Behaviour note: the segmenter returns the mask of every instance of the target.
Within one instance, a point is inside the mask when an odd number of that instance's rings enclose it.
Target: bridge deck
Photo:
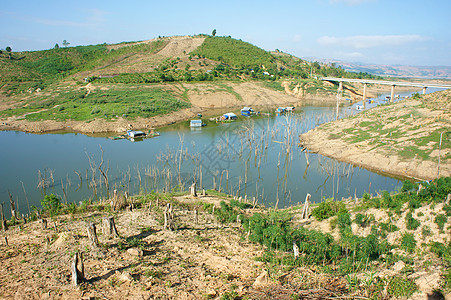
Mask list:
[[[379,84],[383,85],[400,86],[407,86],[414,87],[429,88],[427,87],[434,88],[442,88],[446,89],[451,88],[451,85],[440,84],[430,83],[420,83],[410,82],[390,81],[376,80],[358,79],[338,78],[330,77],[324,77],[319,79],[324,81],[347,82],[355,82],[365,84]]]

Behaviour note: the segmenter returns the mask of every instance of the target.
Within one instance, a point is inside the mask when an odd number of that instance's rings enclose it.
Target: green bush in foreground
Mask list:
[[[402,235],[401,242],[400,244],[401,248],[410,253],[413,253],[415,249],[416,245],[416,241],[413,234],[411,233],[406,233]]]
[[[53,216],[59,213],[59,209],[60,210],[62,206],[58,197],[53,194],[49,195],[47,195],[41,200],[41,204],[43,208],[44,211],[50,214],[50,216]]]
[[[394,297],[409,297],[413,295],[413,294],[417,289],[417,285],[410,279],[406,277],[396,276],[395,276],[390,279],[387,289],[388,294]]]
[[[312,210],[312,215],[319,221],[326,219],[333,216],[337,215],[340,210],[345,209],[345,205],[343,202],[339,201],[334,201],[329,199],[324,202],[322,202],[316,207]]]

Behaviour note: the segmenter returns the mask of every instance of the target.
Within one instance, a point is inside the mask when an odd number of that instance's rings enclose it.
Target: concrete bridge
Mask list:
[[[394,89],[396,86],[400,86],[419,87],[423,89],[423,94],[425,94],[428,87],[433,88],[442,88],[447,89],[451,88],[451,85],[440,84],[430,83],[425,83],[397,81],[370,80],[368,79],[354,79],[340,78],[328,77],[324,77],[319,80],[334,82],[339,82],[339,91],[343,90],[342,82],[354,82],[363,84],[363,101],[367,100],[366,99],[366,88],[368,84],[372,84],[391,85],[391,96],[390,101],[393,101],[394,95]]]

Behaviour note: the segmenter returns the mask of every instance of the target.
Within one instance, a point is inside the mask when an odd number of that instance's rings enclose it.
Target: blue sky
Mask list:
[[[62,40],[67,40],[71,46],[144,40],[160,36],[187,35],[202,33],[210,34],[215,28],[218,35],[226,35],[249,42],[266,50],[278,49],[299,57],[312,57],[378,64],[427,66],[451,66],[451,0],[410,1],[398,0],[299,0],[295,1],[233,0],[134,1],[96,0],[61,1],[39,0],[5,1],[0,7],[0,48],[5,49],[8,45],[15,51],[50,49],[57,43],[62,46]]]

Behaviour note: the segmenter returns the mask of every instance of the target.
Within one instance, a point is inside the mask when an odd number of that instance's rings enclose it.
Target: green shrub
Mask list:
[[[390,296],[397,297],[411,297],[416,290],[417,292],[417,286],[414,281],[413,281],[407,277],[395,276],[391,278],[387,287],[387,291]]]
[[[337,215],[339,211],[346,208],[344,203],[340,201],[326,200],[328,201],[322,202],[316,207],[312,210],[312,215],[319,221],[326,219],[333,216]]]
[[[416,247],[416,241],[413,234],[411,233],[404,233],[401,238],[401,242],[400,245],[401,249],[402,249],[410,253],[413,253]]]
[[[408,212],[405,218],[406,222],[406,226],[408,230],[415,230],[422,224],[417,219],[413,218],[412,213],[413,212]]]
[[[351,218],[349,212],[346,210],[342,210],[338,215],[338,222],[337,224],[339,229],[341,233],[347,230],[350,230],[351,228]]]
[[[61,207],[60,199],[56,196],[53,194],[49,195],[47,195],[41,200],[41,204],[43,208],[44,211],[50,214],[50,216],[54,216],[54,215],[58,214],[58,213],[62,206]]]
[[[423,237],[431,236],[432,234],[432,232],[429,226],[425,225],[422,228],[422,233]]]
[[[443,206],[443,210],[446,212],[446,216],[451,216],[451,204],[447,204]]]
[[[415,197],[411,197],[410,201],[409,199],[409,203],[408,207],[413,210],[421,207],[422,205],[422,204],[421,200]]]
[[[439,229],[443,231],[444,227],[444,226],[447,222],[447,216],[443,214],[439,214],[435,217],[434,222],[438,225]]]
[[[358,213],[355,217],[354,222],[360,226],[361,227],[367,227],[370,223],[375,221],[375,218],[373,214],[369,215]]]

